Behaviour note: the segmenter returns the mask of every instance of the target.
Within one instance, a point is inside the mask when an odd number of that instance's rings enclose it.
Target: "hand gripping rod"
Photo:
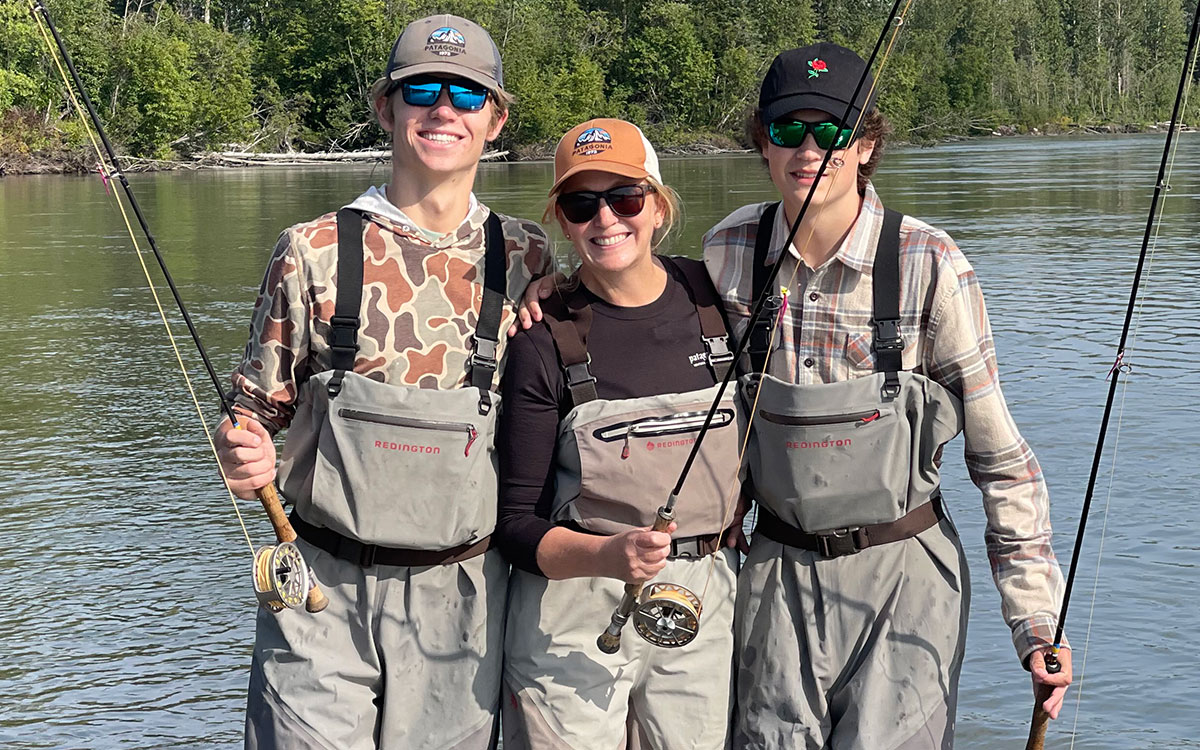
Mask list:
[[[1064,631],[1064,626],[1081,551],[1084,534],[1100,466],[1118,382],[1122,370],[1121,366],[1135,308],[1148,249],[1156,219],[1160,197],[1164,188],[1173,139],[1180,122],[1182,101],[1189,82],[1190,64],[1196,53],[1197,40],[1200,35],[1200,4],[1196,5],[1169,128],[1164,146],[1129,299],[1114,366],[1110,374],[1110,382],[1076,537],[1062,604],[1051,652],[1045,658],[1046,670],[1052,674],[1061,671],[1061,665],[1057,657]],[[1035,703],[1026,750],[1043,750],[1049,717],[1042,706],[1054,690],[1051,686],[1040,684],[1035,692]]]

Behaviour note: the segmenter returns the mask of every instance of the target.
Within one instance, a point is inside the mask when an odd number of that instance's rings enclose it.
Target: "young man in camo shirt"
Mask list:
[[[495,744],[507,565],[487,543],[495,518],[496,495],[493,432],[505,340],[497,333],[514,319],[512,302],[551,262],[544,233],[535,223],[493,214],[472,192],[478,159],[505,124],[510,96],[504,91],[500,54],[485,30],[465,19],[441,14],[411,23],[396,42],[385,74],[371,90],[379,122],[393,137],[390,184],[369,189],[342,211],[291,227],[280,236],[260,291],[244,358],[232,378],[242,430],[223,423],[217,438],[223,467],[236,494],[248,498],[275,478],[274,434],[289,428],[278,475],[281,492],[292,505],[298,547],[331,603],[323,613],[259,611],[246,721],[246,747],[483,749]]]

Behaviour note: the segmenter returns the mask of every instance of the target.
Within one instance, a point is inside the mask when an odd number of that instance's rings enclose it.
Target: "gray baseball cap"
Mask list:
[[[424,74],[441,73],[457,75],[485,86],[491,90],[503,90],[503,71],[499,50],[488,33],[476,23],[461,17],[448,14],[439,14],[414,21],[407,26],[393,46],[386,71],[382,80],[395,81]]]

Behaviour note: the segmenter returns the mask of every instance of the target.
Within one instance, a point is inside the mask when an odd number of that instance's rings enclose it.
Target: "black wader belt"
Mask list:
[[[412,567],[443,565],[459,562],[481,555],[489,549],[491,540],[490,535],[476,542],[461,545],[445,550],[422,550],[388,547],[363,543],[326,528],[313,525],[302,519],[294,509],[288,518],[300,538],[337,558],[354,563],[362,567],[381,565]]]
[[[885,373],[885,382],[881,390],[882,397],[886,400],[895,398],[901,389],[897,373],[903,369],[902,358],[904,343],[901,335],[899,250],[900,240],[899,233],[903,215],[886,208],[876,250],[872,275],[873,307],[872,321],[873,337],[872,348],[876,355],[876,371]]]
[[[672,537],[668,559],[680,559],[705,557],[717,551],[724,536],[724,532],[717,534],[710,534],[676,538]],[[564,521],[556,525],[581,533],[596,536],[607,536],[588,529],[572,521]]]
[[[572,407],[597,399],[596,378],[590,373],[590,356],[587,351],[587,340],[592,318],[590,304],[576,277],[570,281],[574,286],[557,299],[553,296],[542,304],[545,320],[555,343]],[[696,260],[659,256],[664,265],[676,270],[682,275],[691,300],[696,308],[708,364],[716,382],[722,382],[733,360],[725,321],[716,292],[702,262]]]
[[[766,207],[757,225],[753,263],[752,292],[748,307],[751,311],[766,289],[767,280],[771,270],[768,261],[770,250],[770,245],[775,219],[781,203],[777,202]],[[752,329],[747,333],[750,337],[748,348],[752,372],[761,373],[764,369],[768,353],[771,332],[777,314],[782,302],[778,295],[772,295],[765,304],[762,313]]]
[[[785,545],[820,553],[824,558],[833,558],[853,554],[867,548],[899,541],[913,537],[938,523],[945,516],[942,508],[940,493],[935,493],[930,500],[895,521],[850,528],[821,533],[811,533],[788,524],[760,505],[754,533]]]
[[[331,367],[335,371],[328,384],[330,398],[335,398],[340,391],[345,372],[353,370],[356,356],[363,281],[363,248],[364,216],[358,211],[344,207],[337,212],[338,253],[335,310],[330,322]],[[475,332],[472,352],[468,360],[470,367],[470,384],[481,389],[480,412],[486,415],[492,404],[489,395],[497,368],[497,348],[505,294],[507,262],[501,221],[495,212],[490,212],[485,227],[484,287],[483,298]]]

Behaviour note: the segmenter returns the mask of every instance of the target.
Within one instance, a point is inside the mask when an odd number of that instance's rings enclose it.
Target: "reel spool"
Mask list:
[[[632,616],[635,631],[645,640],[653,645],[665,648],[681,647],[695,639],[699,629],[699,619],[702,608],[699,598],[689,590],[679,585],[667,583],[656,583],[645,588]]]
[[[256,552],[253,572],[255,593],[259,603],[273,612],[296,608],[304,605],[310,586],[310,576],[299,549],[291,542],[282,542],[277,545],[260,547]]]

